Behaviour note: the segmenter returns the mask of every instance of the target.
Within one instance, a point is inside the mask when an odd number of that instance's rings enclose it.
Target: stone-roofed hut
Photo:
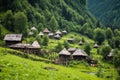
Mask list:
[[[63,35],[66,35],[67,33],[66,29],[65,31],[64,29],[62,32]]]
[[[69,38],[67,41],[70,43],[74,43],[74,39],[73,38]]]
[[[99,46],[96,42],[93,47],[95,48],[99,48]]]
[[[22,35],[23,34],[6,34],[4,38],[4,40],[6,43],[6,45],[10,45],[18,43],[21,43],[23,38]]]
[[[88,54],[84,51],[80,49],[78,49],[72,54],[73,58],[73,59],[77,60],[86,59],[88,56]]]
[[[39,34],[40,37],[43,37],[44,35],[43,31],[42,33],[41,31]]]
[[[83,42],[81,41],[80,40],[79,45],[83,45]]]
[[[56,33],[57,34],[61,36],[62,36],[62,32],[59,31],[61,30],[57,30]]]
[[[71,57],[71,53],[69,51],[68,52],[66,48],[65,48],[59,52],[59,60],[60,60],[62,64],[67,64],[68,62],[69,60],[70,62]]]
[[[37,29],[33,26],[30,30],[32,31],[36,31]]]
[[[47,29],[49,28],[45,28],[45,30],[43,31],[45,34],[49,34],[51,32]]]
[[[54,39],[60,39],[62,37],[58,34],[56,35],[54,35]]]
[[[54,37],[54,33],[50,33],[48,34],[49,38],[53,38]]]
[[[72,55],[76,50],[76,48],[69,48],[68,50]]]

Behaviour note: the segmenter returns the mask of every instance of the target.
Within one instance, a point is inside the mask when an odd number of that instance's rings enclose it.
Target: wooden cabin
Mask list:
[[[49,28],[45,28],[45,30],[43,31],[45,34],[49,34],[51,32],[47,29]]]
[[[32,36],[34,34],[31,30],[28,34],[30,36]]]
[[[39,34],[40,37],[43,37],[44,35],[43,31],[42,33],[41,31]]]
[[[73,58],[73,59],[78,60],[86,59],[88,56],[88,54],[84,51],[80,49],[78,49],[72,54]]]
[[[68,50],[72,55],[76,50],[76,48],[69,48]]]
[[[37,29],[33,26],[30,30],[32,31],[36,31]]]
[[[57,35],[57,34],[61,36],[62,36],[62,31],[61,33],[59,29],[58,32],[57,30],[55,34]]]
[[[73,38],[69,38],[67,41],[70,43],[74,43],[74,39]]]
[[[29,53],[38,54],[40,53],[40,48],[41,48],[37,41],[34,41],[32,45],[31,44],[27,44],[19,43],[8,46],[10,48],[21,51],[25,53]]]
[[[54,34],[52,33],[50,33],[48,34],[49,38],[54,38]]]
[[[63,35],[66,35],[67,33],[66,29],[65,31],[64,29],[62,32]]]
[[[99,46],[96,42],[93,47],[95,48],[99,48]]]
[[[108,55],[108,59],[112,59],[114,57],[115,51],[113,48],[110,53]]]
[[[62,37],[58,34],[56,35],[54,35],[54,39],[60,39]]]
[[[22,37],[23,39],[22,34],[6,34],[4,38],[4,40],[6,43],[6,45],[10,45],[20,43],[22,42]]]
[[[40,49],[41,47],[39,43],[37,42],[39,41],[34,41],[32,44],[32,45],[34,48],[34,52],[32,53],[39,54],[40,53]]]
[[[71,53],[69,51],[68,52],[66,48],[65,48],[59,52],[59,59],[62,65],[63,64],[67,64],[71,59]]]
[[[81,41],[80,40],[79,45],[83,45],[83,42]]]

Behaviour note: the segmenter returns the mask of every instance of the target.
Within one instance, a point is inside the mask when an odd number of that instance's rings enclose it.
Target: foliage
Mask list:
[[[97,43],[98,41],[98,44],[102,44],[102,43],[105,39],[105,33],[103,29],[97,28],[95,29],[94,30],[94,39]]]
[[[109,28],[107,28],[106,31],[106,38],[108,39],[112,39],[113,35],[113,33],[111,29]]]
[[[43,46],[48,46],[49,40],[48,36],[46,34],[43,39]]]
[[[63,45],[59,42],[57,45],[55,50],[58,52],[62,50],[63,49]]]
[[[89,55],[90,55],[91,47],[89,43],[85,43],[84,47],[84,51]]]
[[[68,41],[64,41],[64,46],[67,50],[68,49],[70,45],[69,45]]]
[[[108,55],[111,51],[111,47],[109,46],[102,46],[100,52],[103,57],[104,60],[106,60],[108,56]]]

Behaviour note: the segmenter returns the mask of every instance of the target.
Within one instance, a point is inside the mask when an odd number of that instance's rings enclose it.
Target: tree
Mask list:
[[[69,47],[69,43],[66,41],[64,41],[64,46],[67,50]]]
[[[14,24],[14,28],[15,26],[14,31],[17,33],[21,33],[26,32],[27,28],[27,19],[26,15],[22,12],[17,12],[14,16],[14,21],[15,19]]]
[[[113,35],[113,33],[111,29],[112,28],[107,28],[106,33],[106,38],[108,39],[112,39]]]
[[[0,23],[0,40],[2,40],[2,25]]]
[[[54,16],[52,16],[50,22],[50,27],[51,27],[53,32],[58,29],[59,26],[57,21]]]
[[[97,43],[98,42],[99,45],[102,44],[102,43],[105,39],[105,34],[104,30],[100,29],[101,28],[97,28],[95,29],[94,30],[94,39]]]
[[[120,75],[120,52],[116,53],[116,54],[113,58],[113,62],[119,73]]]
[[[111,47],[109,46],[102,46],[102,47],[100,51],[100,52],[103,57],[103,59],[107,59],[107,57],[111,50]]]
[[[46,34],[43,39],[43,46],[48,46],[49,40],[48,36]]]
[[[89,55],[90,55],[91,47],[89,43],[86,43],[84,47],[85,52]]]
[[[62,44],[61,43],[58,43],[57,47],[56,45],[56,51],[58,52],[62,50],[63,48]]]

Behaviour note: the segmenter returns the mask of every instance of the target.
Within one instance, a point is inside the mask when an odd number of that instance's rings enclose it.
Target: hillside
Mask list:
[[[0,3],[0,16],[1,22],[0,20],[1,25],[10,31],[17,33],[21,33],[21,32],[25,34],[28,32],[29,32],[30,27],[35,26],[37,27],[38,31],[42,30],[46,27],[47,27],[52,31],[54,31],[58,29],[65,29],[68,31],[74,31],[79,32],[82,26],[87,23],[90,26],[88,27],[94,28],[96,25],[96,19],[91,15],[86,6],[87,1],[85,0],[78,0],[74,1],[64,0],[33,0],[35,1],[27,0],[10,0],[12,1],[6,0],[1,0]]]
[[[119,16],[120,8],[120,1],[118,0],[88,0],[88,5],[89,9],[92,13],[93,14],[94,14],[99,21],[106,25],[111,25],[117,28],[119,28],[120,22],[119,24],[120,18],[120,14]]]

